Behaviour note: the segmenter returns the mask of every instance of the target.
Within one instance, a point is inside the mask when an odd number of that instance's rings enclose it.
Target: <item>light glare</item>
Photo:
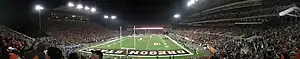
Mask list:
[[[87,6],[85,6],[85,10],[88,10],[91,9]]]
[[[36,4],[35,9],[39,11],[44,9],[45,8],[40,5],[37,5]]]
[[[78,9],[82,9],[84,7],[80,4],[78,4],[77,7]]]
[[[104,17],[105,19],[109,18],[109,16],[105,15]]]
[[[94,12],[97,10],[95,8],[91,8],[91,11]]]
[[[195,3],[197,1],[195,0],[190,0],[189,2],[188,0],[187,6],[189,6]]]
[[[75,5],[73,3],[69,2],[68,5],[68,7],[74,7]]]
[[[179,14],[175,14],[174,17],[175,18],[179,18],[181,16]]]
[[[116,19],[116,16],[111,16],[111,19]]]

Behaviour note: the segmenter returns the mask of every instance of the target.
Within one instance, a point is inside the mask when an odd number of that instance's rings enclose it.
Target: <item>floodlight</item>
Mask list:
[[[89,10],[91,9],[87,6],[85,6],[85,10]]]
[[[116,16],[111,16],[111,19],[116,19]]]
[[[175,18],[179,18],[181,16],[179,14],[175,14],[174,17]]]
[[[91,11],[94,12],[96,11],[96,8],[91,8]]]
[[[191,1],[188,1],[187,6],[189,6],[195,3],[197,1],[193,0],[189,0]]]
[[[82,9],[83,8],[82,4],[78,4],[77,7],[78,9]]]
[[[68,7],[74,7],[75,5],[73,3],[69,2],[68,5]]]
[[[104,16],[105,19],[109,18],[109,16],[105,15]]]
[[[45,8],[40,5],[37,5],[36,4],[35,9],[39,11],[44,9]]]

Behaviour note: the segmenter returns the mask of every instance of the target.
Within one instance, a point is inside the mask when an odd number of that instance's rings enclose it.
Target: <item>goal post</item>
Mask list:
[[[120,48],[123,49],[136,49],[137,47],[137,41],[142,39],[138,38],[137,40],[137,37],[142,37],[144,36],[140,34],[144,34],[146,33],[153,34],[158,34],[158,32],[164,32],[163,27],[137,27],[134,25],[135,26],[126,28],[125,32],[123,29],[125,27],[120,26],[120,31],[119,29],[120,35]],[[129,42],[129,41],[133,43],[131,44],[126,44],[123,42]],[[124,35],[128,35],[129,36],[124,36]]]
[[[120,48],[124,48],[122,46],[122,38],[123,40],[122,35],[122,26],[119,27],[119,33],[120,31],[119,36],[120,44]]]
[[[120,48],[123,49],[136,49],[136,39],[135,26],[133,27],[133,34],[125,37],[131,37],[132,38],[133,36],[133,43],[133,47],[129,47],[123,46],[123,41],[127,40],[125,41],[130,40],[132,40],[132,39],[128,39],[122,36],[122,33],[124,33],[122,29],[124,27],[120,26],[120,32],[119,30],[120,34]],[[132,30],[128,30],[131,31],[132,31]],[[126,31],[125,30],[125,32],[126,32]],[[126,35],[126,34],[125,33],[125,35]],[[131,42],[132,42],[132,41],[131,41]]]
[[[135,25],[133,29],[134,31],[134,35],[133,33],[134,39],[134,48],[136,48],[136,36],[135,27]]]

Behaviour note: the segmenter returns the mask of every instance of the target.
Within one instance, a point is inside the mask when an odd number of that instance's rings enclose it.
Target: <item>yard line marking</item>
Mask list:
[[[146,51],[147,49],[148,51],[149,45],[151,42],[152,37],[151,39],[152,35],[150,35],[150,40],[149,38],[148,43],[146,47]]]
[[[131,35],[119,38],[115,37],[116,38],[112,38],[110,39],[115,39],[104,43],[102,43],[98,45],[91,46],[83,49],[78,50],[78,51],[83,52],[82,50],[89,49],[90,48],[94,48],[102,45],[109,44],[109,43],[117,41],[117,42],[120,43],[120,42],[118,42],[120,39],[127,38],[128,37],[132,37],[130,36]],[[123,40],[122,39],[122,41],[123,41]],[[89,53],[90,53],[90,52],[89,51]]]
[[[163,39],[161,35],[159,35],[160,39],[162,40],[163,44],[166,48],[163,49],[170,49],[167,47],[169,47],[166,42],[164,38]]]

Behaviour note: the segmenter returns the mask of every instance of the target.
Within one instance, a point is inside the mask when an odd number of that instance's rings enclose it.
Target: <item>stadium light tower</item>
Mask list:
[[[174,25],[175,26],[177,27],[176,23],[177,25],[179,18],[180,20],[180,14],[176,14],[172,17],[176,18],[174,19],[175,23],[174,21],[172,28],[171,26],[172,30]]]
[[[111,19],[116,19],[116,16],[111,16]]]
[[[83,7],[83,5],[82,4],[78,4],[76,8],[78,9],[82,9]]]
[[[172,17],[176,18],[180,18],[180,15],[178,14],[176,14]]]
[[[68,5],[68,7],[74,7],[75,5],[71,2],[69,2]]]
[[[105,15],[104,16],[106,22],[105,25],[106,23],[106,27],[107,29],[108,23],[107,22],[109,18],[109,16]]]
[[[41,29],[41,20],[40,13],[42,12],[39,12],[45,8],[40,5],[36,5],[35,8],[38,12],[39,13],[38,17],[39,15],[39,29]]]

